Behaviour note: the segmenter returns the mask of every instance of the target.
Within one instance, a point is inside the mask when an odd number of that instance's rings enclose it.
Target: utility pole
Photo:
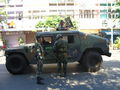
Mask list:
[[[114,32],[113,29],[113,25],[111,25],[111,47],[113,51],[113,44],[114,44],[113,40],[113,36]],[[113,21],[112,22],[113,24]]]
[[[111,34],[111,49],[113,49],[114,40],[113,42],[114,35],[114,31],[113,26],[114,26],[113,21],[113,15],[114,13],[112,11],[112,2],[107,2],[108,8],[108,12],[109,16],[108,14],[108,20],[110,23],[109,28],[110,26]],[[110,6],[109,7],[109,5],[110,5]]]

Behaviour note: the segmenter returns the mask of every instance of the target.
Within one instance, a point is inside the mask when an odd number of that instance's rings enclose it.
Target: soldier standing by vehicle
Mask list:
[[[63,41],[63,36],[60,34],[59,33],[56,37],[56,40],[54,44],[54,48],[53,46],[54,50],[57,60],[58,70],[57,70],[60,75],[61,76],[65,77],[67,72],[67,50],[68,46],[67,48],[67,43],[64,39]],[[62,63],[63,65],[63,76],[62,73]]]
[[[35,46],[36,54],[35,52],[35,57],[37,61],[37,69],[36,74],[37,84],[42,84],[43,86],[44,83],[40,81],[44,79],[40,76],[42,72],[43,66],[43,57],[44,59],[43,54],[43,49],[41,45],[39,44],[41,43],[36,43]]]

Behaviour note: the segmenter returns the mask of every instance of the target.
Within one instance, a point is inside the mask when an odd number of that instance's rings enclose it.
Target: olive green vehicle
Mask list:
[[[44,59],[44,64],[56,63],[56,58],[54,54],[53,46],[55,41],[55,38],[57,34],[61,34],[63,35],[63,39],[67,40],[68,44],[68,62],[73,62],[77,61],[78,62],[83,66],[86,71],[95,72],[99,70],[103,61],[101,55],[111,56],[111,54],[109,51],[109,42],[104,38],[100,37],[96,35],[91,35],[87,34],[77,31],[57,31],[53,32],[37,32],[36,35],[36,39],[40,42],[44,49],[44,55],[45,61]],[[34,48],[34,44],[28,44],[30,45],[26,45],[13,48],[7,49],[5,50],[6,62],[6,67],[9,72],[13,74],[20,74],[24,72],[27,66],[28,66],[31,64],[36,64],[36,61],[34,57],[35,53]]]

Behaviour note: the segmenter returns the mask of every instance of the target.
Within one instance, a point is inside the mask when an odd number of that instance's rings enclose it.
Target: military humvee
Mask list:
[[[96,35],[91,35],[87,34],[77,31],[57,31],[53,32],[37,32],[36,35],[37,40],[41,43],[44,49],[45,55],[44,65],[45,64],[56,63],[56,58],[54,54],[53,47],[55,40],[55,38],[57,34],[61,34],[63,35],[63,39],[67,40],[68,44],[68,62],[73,62],[78,61],[85,69],[85,70],[89,71],[94,72],[99,70],[103,60],[102,59],[101,55],[111,56],[111,54],[109,51],[109,42],[104,38],[100,37]],[[28,45],[21,46],[13,48],[12,48],[5,50],[6,62],[6,67],[9,72],[13,74],[18,74],[23,73],[26,67],[30,64],[36,64],[36,60],[34,58],[35,51],[34,50],[34,44],[30,44]]]

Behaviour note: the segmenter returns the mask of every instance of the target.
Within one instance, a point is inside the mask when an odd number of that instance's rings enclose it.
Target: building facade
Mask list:
[[[92,3],[91,0],[44,0],[41,4],[41,0],[35,0],[37,1],[31,0],[1,0],[4,2],[0,3],[0,8],[5,8],[5,10],[8,16],[7,17],[7,23],[6,27],[2,30],[6,32],[11,30],[12,31],[22,30],[23,32],[28,31],[28,32],[34,30],[35,30],[35,26],[38,21],[43,20],[44,16],[57,15],[64,16],[62,17],[68,16],[72,17],[77,21],[78,25],[78,30],[79,30],[86,33],[91,33],[95,34],[101,32],[101,31],[106,32],[109,38],[113,38],[111,36],[111,29],[113,29],[113,33],[119,35],[119,31],[120,27],[119,19],[116,19],[114,23],[113,22],[117,15],[120,15],[120,13],[115,13],[115,9],[119,7],[115,7],[116,1],[120,1],[118,0],[92,0]],[[25,39],[26,39],[26,35],[25,37],[23,34],[24,38]],[[28,42],[26,40],[24,41]],[[16,36],[18,36],[17,34]],[[115,26],[112,26],[113,25]]]
[[[120,0],[101,0],[100,5],[100,18],[102,22],[101,25],[102,23],[101,31],[106,33],[108,38],[111,42],[112,43],[114,43],[114,41],[116,38],[116,37],[120,36],[120,19],[117,19],[118,16],[120,16],[120,13],[115,11],[117,10],[115,9],[119,9],[120,7],[116,6],[116,2],[120,1]]]

